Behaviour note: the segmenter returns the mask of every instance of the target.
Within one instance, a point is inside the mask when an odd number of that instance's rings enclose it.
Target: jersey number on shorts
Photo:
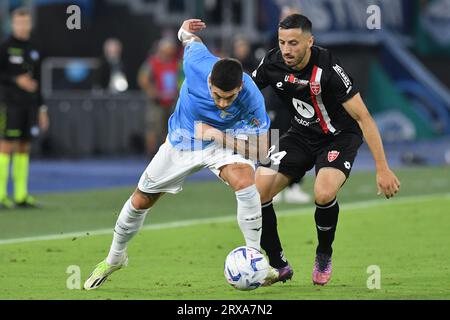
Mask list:
[[[271,153],[276,150],[276,146],[274,145],[269,149],[267,157],[271,157],[269,158],[273,161],[273,165],[278,165],[280,164],[282,159],[287,155],[287,153],[286,151],[282,151],[274,154]]]

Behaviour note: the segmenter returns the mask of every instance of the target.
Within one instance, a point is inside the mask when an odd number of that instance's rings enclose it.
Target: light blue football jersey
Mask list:
[[[185,76],[175,110],[168,123],[169,131],[169,142],[178,149],[185,150],[203,149],[213,142],[196,140],[194,136],[195,122],[205,123],[224,132],[230,133],[231,129],[236,134],[259,134],[267,132],[270,126],[270,120],[266,112],[263,96],[251,77],[244,73],[243,80],[243,88],[234,102],[226,110],[220,110],[214,102],[208,84],[208,79],[214,65],[219,59],[211,53],[203,43],[197,42],[191,42],[185,48],[183,65]]]

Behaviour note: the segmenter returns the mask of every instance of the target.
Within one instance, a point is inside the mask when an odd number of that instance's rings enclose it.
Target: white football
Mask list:
[[[268,262],[264,255],[259,251],[250,247],[242,246],[231,251],[226,258],[224,268],[224,274],[228,283],[238,290],[253,290],[264,284],[264,281],[268,274],[269,268],[270,267]]]

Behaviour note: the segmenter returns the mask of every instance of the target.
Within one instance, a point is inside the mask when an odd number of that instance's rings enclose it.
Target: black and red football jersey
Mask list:
[[[311,58],[306,67],[299,71],[285,66],[280,49],[271,49],[251,76],[260,89],[271,86],[289,109],[293,117],[292,122],[292,127],[303,136],[311,142],[325,141],[341,132],[353,132],[362,136],[358,123],[347,113],[342,104],[354,96],[359,92],[352,79],[344,70],[339,61],[326,49],[314,45],[311,49]]]

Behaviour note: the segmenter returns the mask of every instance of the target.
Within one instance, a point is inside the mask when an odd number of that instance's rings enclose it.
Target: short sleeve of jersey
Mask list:
[[[253,71],[252,76],[253,81],[255,82],[259,89],[262,89],[268,86],[269,85],[265,71],[266,71],[265,68],[266,68],[265,61],[266,57],[262,59],[259,65],[256,70]]]
[[[357,94],[359,90],[355,84],[351,76],[346,73],[338,59],[332,59],[331,72],[330,82],[329,83],[336,99],[340,104],[344,103]]]
[[[244,79],[245,93],[240,103],[246,107],[246,111],[242,120],[238,125],[238,130],[245,134],[253,134],[257,135],[265,133],[269,130],[270,126],[270,119],[266,111],[264,98],[260,91],[252,79],[248,75],[244,74]]]
[[[183,61],[183,70],[187,79],[197,79],[201,75],[206,72],[211,72],[211,67],[218,59],[207,48],[202,42],[192,41],[185,47]]]

